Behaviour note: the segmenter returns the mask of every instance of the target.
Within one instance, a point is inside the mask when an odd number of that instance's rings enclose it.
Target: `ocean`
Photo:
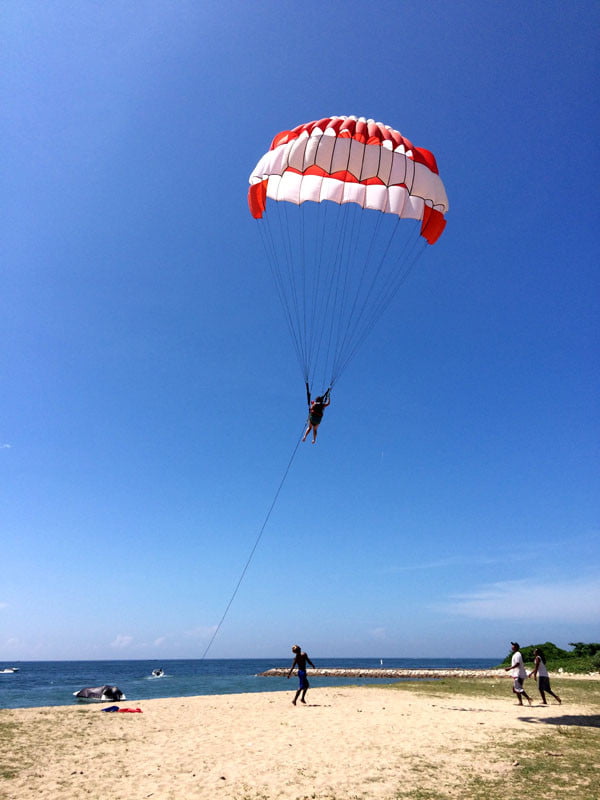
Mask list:
[[[118,686],[130,701],[159,698],[274,691],[292,691],[296,686],[295,678],[260,677],[259,673],[275,667],[291,667],[292,658],[282,659],[226,659],[150,661],[138,660],[84,661],[35,661],[0,664],[0,708],[21,708],[79,704],[88,702],[76,699],[73,694],[83,688],[100,686],[106,684]],[[447,658],[443,659],[383,659],[383,667],[393,669],[488,669],[497,665],[502,659]],[[313,660],[317,668],[375,669],[381,666],[379,658],[324,658]],[[310,678],[312,687],[376,683],[378,679],[364,679],[314,676]],[[152,669],[162,668],[165,676],[158,678],[152,677]],[[17,667],[19,672],[1,673],[6,667]],[[383,684],[390,679],[379,679]]]

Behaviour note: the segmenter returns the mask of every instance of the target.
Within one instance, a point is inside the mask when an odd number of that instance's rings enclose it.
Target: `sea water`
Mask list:
[[[296,687],[296,681],[280,677],[261,677],[260,673],[272,668],[291,667],[292,658],[282,659],[225,659],[149,661],[139,660],[83,661],[37,661],[0,664],[0,669],[16,666],[20,671],[13,673],[0,673],[0,708],[19,708],[77,704],[85,702],[73,697],[81,688],[115,684],[125,693],[127,700],[136,701],[145,699],[274,691],[290,691]],[[325,669],[414,669],[488,669],[497,665],[503,659],[383,659],[383,666],[379,658],[324,658],[314,660],[315,667]],[[312,687],[366,684],[379,682],[374,677],[366,679],[314,676],[309,678]],[[158,668],[165,670],[163,677],[152,677],[152,671]],[[378,679],[388,683],[390,679]]]

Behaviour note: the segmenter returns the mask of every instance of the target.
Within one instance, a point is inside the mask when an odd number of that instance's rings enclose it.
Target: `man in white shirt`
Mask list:
[[[527,675],[518,642],[511,642],[512,651],[513,653],[510,666],[505,668],[505,671],[511,670],[511,674],[513,678],[513,687],[512,691],[517,695],[519,705],[523,706],[523,695],[528,701],[530,707],[532,705],[532,701],[523,688],[523,682]]]

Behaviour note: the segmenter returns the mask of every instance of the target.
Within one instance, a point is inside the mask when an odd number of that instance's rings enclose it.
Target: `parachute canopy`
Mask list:
[[[254,218],[262,218],[266,205],[266,199],[296,203],[329,200],[338,203],[356,203],[363,207],[422,221],[421,234],[430,244],[434,244],[444,230],[448,201],[433,154],[423,148],[416,147],[397,131],[381,123],[354,117],[331,117],[298,126],[292,130],[279,133],[273,140],[269,150],[260,160],[250,176],[249,205]]]
[[[330,389],[396,293],[421,252],[417,241],[434,245],[444,231],[448,201],[433,153],[417,146],[390,126],[363,118],[337,116],[310,122],[277,134],[251,174],[248,201],[251,215],[260,222],[265,247],[307,386],[315,381]]]

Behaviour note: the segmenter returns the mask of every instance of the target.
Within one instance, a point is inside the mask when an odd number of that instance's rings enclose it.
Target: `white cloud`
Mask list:
[[[11,445],[7,443],[3,443],[1,444],[0,445],[0,449],[11,449],[12,445]]]
[[[449,567],[472,566],[478,566],[495,564],[510,560],[513,563],[514,557],[508,554],[504,559],[482,556],[476,557],[465,555],[463,556],[452,556],[435,560],[418,563],[397,565],[386,568],[385,572],[395,573],[430,570],[431,569],[444,569]]]
[[[0,602],[0,610],[7,608],[8,608],[9,604],[6,602]]]
[[[185,636],[194,639],[207,639],[214,634],[218,626],[214,625],[212,626],[199,626],[196,628],[185,632]]]
[[[166,636],[161,636],[154,640],[153,645],[155,646],[159,646],[165,643],[167,638]]]
[[[370,633],[371,637],[377,641],[381,641],[386,639],[387,635],[386,629],[383,627],[379,627],[371,630]]]
[[[133,641],[133,636],[120,634],[110,643],[110,647],[119,648],[125,648],[129,646]]]
[[[436,604],[436,609],[450,614],[482,619],[503,619],[507,620],[527,618],[534,621],[573,622],[584,623],[597,621],[600,617],[600,579],[584,577],[568,581],[544,582],[535,579],[499,582],[487,585],[478,590],[450,597],[445,603]]]

